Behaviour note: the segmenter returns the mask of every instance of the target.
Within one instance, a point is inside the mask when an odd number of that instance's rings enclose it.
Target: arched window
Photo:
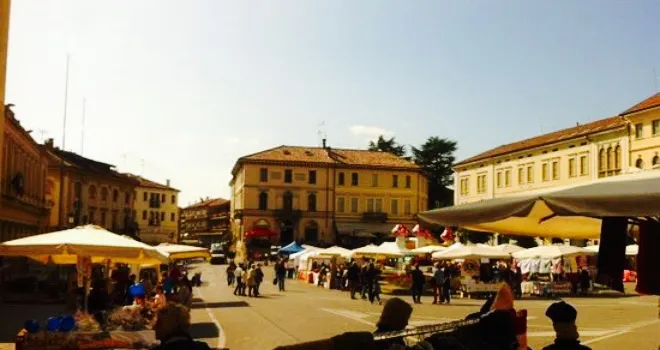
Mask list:
[[[644,165],[643,159],[639,158],[640,159],[637,159],[635,166],[639,169],[643,169]]]
[[[259,210],[268,210],[268,193],[264,191],[259,194]]]
[[[315,221],[310,221],[306,224],[305,229],[305,241],[308,242],[317,242],[319,237],[319,227],[317,222]]]
[[[660,157],[656,155],[656,157],[655,155],[652,161],[652,164],[653,166],[660,165]]]
[[[308,196],[308,211],[313,212],[317,211],[316,210],[316,204],[317,200],[316,195],[315,193],[310,193]]]
[[[113,202],[117,203],[116,202],[118,201],[119,193],[117,189],[114,189],[113,192],[112,196],[113,198]]]
[[[131,195],[130,192],[125,192],[125,204],[130,204]]]
[[[605,149],[601,148],[599,152],[599,171],[605,171],[606,169],[606,153]]]
[[[286,210],[293,210],[293,194],[289,191],[288,191],[284,193],[283,198],[283,209]]]
[[[101,200],[103,201],[107,201],[108,197],[108,189],[106,187],[102,187],[101,192]]]
[[[95,199],[97,195],[97,191],[95,186],[94,185],[90,185],[88,190],[89,194],[89,198],[91,199]]]
[[[608,147],[607,152],[607,170],[611,170],[614,168],[613,155],[613,151],[612,147]]]
[[[614,165],[615,169],[619,170],[620,168],[621,170],[621,148],[618,144],[615,148],[615,152]]]

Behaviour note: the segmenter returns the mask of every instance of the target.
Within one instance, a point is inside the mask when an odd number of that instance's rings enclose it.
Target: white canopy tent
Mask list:
[[[637,244],[634,244],[626,246],[626,255],[629,256],[636,256],[638,253],[639,247]],[[592,252],[597,253],[598,253],[599,249],[599,245],[593,245],[585,248],[586,249]]]
[[[108,260],[118,263],[145,265],[154,265],[168,262],[168,257],[155,248],[141,242],[115,234],[95,225],[86,225],[70,229],[27,237],[5,242],[0,245],[0,256],[25,256],[44,263],[51,262],[58,264],[76,264],[79,257],[90,257],[93,263],[102,263]]]
[[[501,259],[510,259],[510,254],[498,250],[491,247],[483,246],[467,246],[458,242],[444,250],[433,253],[432,256],[435,259],[446,260],[457,259],[478,258]]]
[[[210,259],[210,253],[208,249],[203,247],[198,247],[186,245],[162,243],[155,248],[164,255],[168,257],[169,260],[178,260],[199,258]]]
[[[430,246],[426,246],[417,248],[410,250],[410,253],[417,255],[422,254],[430,254],[447,249],[447,247],[436,245],[428,245]]]
[[[322,249],[315,252],[315,255],[320,256],[340,256],[346,258],[350,257],[351,255],[351,250],[347,249],[338,246],[334,246],[326,249]]]
[[[594,255],[595,253],[587,249],[583,248],[565,245],[552,245],[550,246],[540,246],[520,251],[512,254],[513,257],[517,259],[532,259],[536,258],[547,259],[556,259],[554,258],[582,255]]]
[[[505,197],[428,211],[419,214],[419,218],[424,222],[446,226],[456,226],[478,231],[495,232],[506,234],[540,237],[558,237],[581,239],[591,239],[600,237],[602,217],[651,217],[660,215],[660,171],[651,171],[614,177],[568,188],[538,191],[537,193]]]
[[[394,248],[388,245],[384,246],[377,246],[369,243],[369,245],[355,249],[351,251],[351,257],[354,258],[366,257],[379,258],[396,258],[404,256],[404,253],[399,250],[398,247]]]
[[[479,243],[478,246],[482,246],[495,249],[500,251],[503,252],[510,254],[521,251],[525,250],[525,248],[512,244],[501,244],[496,246],[492,246],[484,244]]]

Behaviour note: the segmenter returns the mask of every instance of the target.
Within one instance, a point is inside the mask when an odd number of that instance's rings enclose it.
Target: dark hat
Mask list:
[[[384,306],[377,327],[389,330],[402,330],[407,326],[413,310],[412,306],[403,300],[395,297],[387,301]]]
[[[577,317],[577,310],[572,306],[563,301],[557,302],[550,305],[546,311],[545,315],[553,321],[553,323],[570,323],[575,321]]]

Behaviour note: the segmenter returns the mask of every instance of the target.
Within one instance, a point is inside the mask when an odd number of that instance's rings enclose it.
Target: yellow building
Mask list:
[[[179,218],[178,199],[179,190],[170,186],[170,180],[166,180],[166,184],[162,184],[131,174],[124,174],[137,181],[138,184],[135,190],[133,205],[133,209],[136,214],[135,220],[137,223],[140,239],[144,242],[149,244],[170,243],[176,242],[178,235],[178,222]]]
[[[573,127],[495,148],[455,164],[455,203],[460,204],[511,195],[571,186],[596,181],[600,178],[619,175],[632,172],[634,167],[647,171],[660,162],[660,118],[660,94],[656,94],[616,116]]]
[[[283,245],[295,240],[311,244],[332,244],[339,243],[350,245],[356,237],[373,238],[377,236],[388,236],[395,224],[415,225],[415,214],[426,209],[428,183],[420,168],[412,162],[389,153],[360,150],[333,149],[329,147],[311,147],[282,146],[239,158],[232,171],[231,215],[233,224],[234,241],[240,241],[254,234],[273,234],[276,241]]]
[[[6,71],[8,48],[9,25],[11,1],[9,0],[0,0],[0,118],[4,118],[5,114],[4,110],[5,106],[6,75]],[[4,131],[4,122],[0,120],[0,145],[3,145]],[[3,170],[3,154],[0,154],[0,174]]]
[[[137,181],[114,170],[114,166],[83,157],[75,153],[61,150],[53,145],[53,140],[49,139],[44,146],[48,159],[48,169],[46,189],[46,200],[51,208],[49,224],[49,230],[61,229],[84,224],[96,224],[116,233],[131,235],[136,234],[133,206],[133,195]]]

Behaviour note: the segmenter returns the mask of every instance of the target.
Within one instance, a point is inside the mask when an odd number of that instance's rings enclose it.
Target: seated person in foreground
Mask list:
[[[560,302],[556,302],[549,306],[546,312],[546,316],[552,320],[554,329],[556,333],[556,338],[554,343],[543,348],[543,350],[590,350],[592,349],[579,343],[579,335],[575,321],[577,317],[577,312],[574,307],[562,301]]]

